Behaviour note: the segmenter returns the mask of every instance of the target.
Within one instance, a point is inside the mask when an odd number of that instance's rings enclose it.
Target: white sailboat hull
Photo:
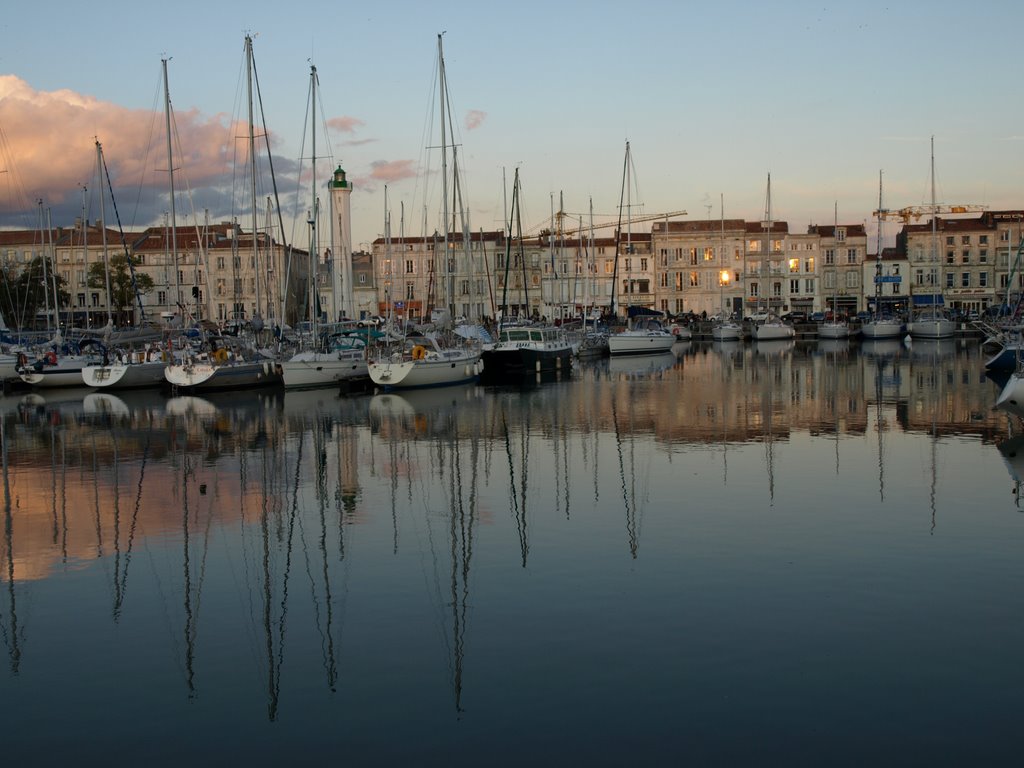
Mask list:
[[[368,374],[368,365],[363,352],[359,350],[356,354],[344,353],[302,352],[279,364],[285,388],[290,389],[330,387],[352,379],[365,378]]]
[[[950,338],[955,335],[956,325],[954,321],[946,318],[933,318],[929,319],[915,320],[908,324],[908,333],[914,338],[936,339],[943,338]]]
[[[848,338],[850,334],[849,326],[845,323],[825,322],[820,325],[818,329],[818,336],[822,339],[839,339]]]
[[[1024,377],[1015,372],[1009,379],[1001,391],[996,403],[996,408],[1000,409],[1019,416],[1024,416]]]
[[[199,360],[166,366],[164,373],[165,379],[172,387],[196,392],[241,389],[280,385],[282,381],[279,364],[269,361],[230,361],[223,363],[205,360]]]
[[[448,386],[478,380],[483,367],[479,351],[450,350],[435,356],[412,360],[400,355],[396,360],[387,358],[369,361],[368,366],[368,373],[372,382],[386,390]]]
[[[754,328],[754,338],[758,341],[774,341],[791,339],[795,337],[795,330],[790,326],[784,323],[769,322],[758,323]]]
[[[862,326],[860,331],[863,338],[868,339],[877,339],[896,338],[902,335],[903,331],[903,326],[900,321],[891,319],[878,319],[865,322]]]
[[[165,383],[164,370],[167,364],[161,360],[131,363],[116,363],[109,365],[92,365],[82,368],[81,381],[86,386],[105,390],[161,387]]]
[[[654,354],[671,351],[673,345],[676,339],[672,334],[662,331],[625,331],[609,337],[608,342],[609,351],[611,355],[645,354]]]
[[[94,359],[89,357],[82,357],[73,356],[60,358],[56,364],[49,364],[38,368],[34,365],[23,366],[18,372],[22,381],[36,388],[42,389],[79,387],[83,387],[82,371],[84,367],[93,363]]]
[[[726,322],[715,326],[712,330],[712,337],[714,341],[738,341],[742,336],[742,329],[737,323]]]

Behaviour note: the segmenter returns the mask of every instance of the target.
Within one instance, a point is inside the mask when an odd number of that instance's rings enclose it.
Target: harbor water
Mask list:
[[[679,345],[665,356],[580,362],[570,376],[507,387],[466,386],[396,394],[340,395],[334,391],[237,393],[199,398],[135,392],[115,396],[81,391],[9,394],[1,400],[5,510],[0,557],[0,705],[4,751],[13,764],[248,765],[334,763],[357,765],[1016,765],[1024,674],[1024,521],[1017,493],[1024,446],[1018,419],[993,409],[999,384],[986,377],[976,342],[784,342]]]

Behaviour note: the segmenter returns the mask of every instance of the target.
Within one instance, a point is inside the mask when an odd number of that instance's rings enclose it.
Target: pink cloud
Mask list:
[[[416,177],[416,170],[412,160],[399,160],[397,161],[376,161],[371,164],[371,171],[370,178],[376,181],[382,181],[386,183],[390,183],[410,178]]]
[[[108,169],[115,185],[167,186],[166,153],[162,113],[127,108],[68,90],[38,91],[15,75],[0,76],[0,123],[4,131],[6,163],[16,163],[16,174],[32,197],[45,197],[47,202],[58,204],[80,194],[80,184],[95,185],[95,141],[100,140]],[[228,170],[232,159],[231,141],[235,135],[245,135],[223,115],[205,116],[194,110],[174,113],[176,167],[192,187],[221,179]]]
[[[487,117],[487,113],[480,110],[470,110],[465,117],[464,122],[466,129],[470,131],[476,129],[484,122]]]
[[[331,129],[339,133],[353,133],[365,123],[357,118],[347,116],[343,116],[327,119],[327,126]]]

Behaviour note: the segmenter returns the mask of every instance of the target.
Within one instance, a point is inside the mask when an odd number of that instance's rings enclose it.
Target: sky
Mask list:
[[[100,217],[101,189],[106,220],[132,230],[164,222],[169,206],[162,60],[166,58],[174,139],[175,223],[185,227],[237,218],[245,229],[266,224],[271,165],[261,156],[255,219],[247,173],[247,106],[244,37],[251,34],[263,118],[257,105],[258,133],[266,122],[284,225],[277,237],[306,248],[313,185],[312,140],[315,125],[318,183],[340,164],[352,183],[353,247],[364,247],[383,234],[388,210],[392,237],[429,233],[441,228],[437,42],[440,33],[460,167],[462,202],[473,230],[503,229],[513,175],[520,173],[522,230],[539,233],[559,204],[580,223],[617,221],[627,140],[631,149],[630,212],[637,217],[684,210],[694,220],[724,217],[763,220],[770,172],[772,218],[801,233],[811,224],[865,223],[873,234],[881,170],[885,208],[902,208],[931,202],[930,138],[934,136],[936,201],[1003,209],[1024,207],[1017,176],[1024,167],[1024,104],[1017,90],[1021,64],[1015,46],[1024,22],[1024,4],[1007,0],[964,2],[803,2],[643,0],[632,2],[393,2],[213,3],[182,0],[170,6],[109,0],[100,5],[60,0],[44,6],[16,3],[0,17],[0,228],[37,227],[44,209],[55,226]],[[315,120],[310,115],[310,64],[320,79]],[[97,175],[95,142],[101,143],[111,193]]]

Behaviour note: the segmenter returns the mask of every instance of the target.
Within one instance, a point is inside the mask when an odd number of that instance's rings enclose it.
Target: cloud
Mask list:
[[[477,128],[484,122],[487,117],[487,113],[480,110],[470,110],[466,115],[464,121],[465,126],[468,131],[471,131]]]
[[[371,165],[372,170],[370,176],[373,180],[389,183],[415,177],[417,173],[412,160],[398,160],[396,161],[374,161]]]
[[[327,119],[327,127],[339,133],[354,133],[360,127],[364,125],[363,121],[353,117],[347,116],[343,116]]]
[[[14,75],[1,75],[0,86],[0,168],[14,175],[17,193],[0,200],[0,213],[11,215],[9,221],[36,226],[38,215],[34,210],[26,216],[26,209],[40,199],[52,210],[54,224],[66,223],[81,215],[82,185],[90,189],[90,199],[97,186],[95,141],[99,140],[115,196],[123,199],[119,210],[126,227],[159,223],[168,205],[168,184],[165,119],[162,111],[131,109],[68,90],[38,91]],[[173,112],[175,187],[182,193],[192,189],[196,198],[231,201],[232,167],[246,159],[245,126],[223,114],[210,116],[191,109]],[[289,168],[288,159],[274,157],[279,184]],[[98,219],[98,197],[87,215]],[[222,216],[232,213],[231,209],[211,211],[211,215]],[[260,139],[260,149],[265,156],[264,140]],[[129,211],[128,199],[137,207]],[[278,141],[270,134],[272,148]],[[238,214],[237,194],[233,206]]]

